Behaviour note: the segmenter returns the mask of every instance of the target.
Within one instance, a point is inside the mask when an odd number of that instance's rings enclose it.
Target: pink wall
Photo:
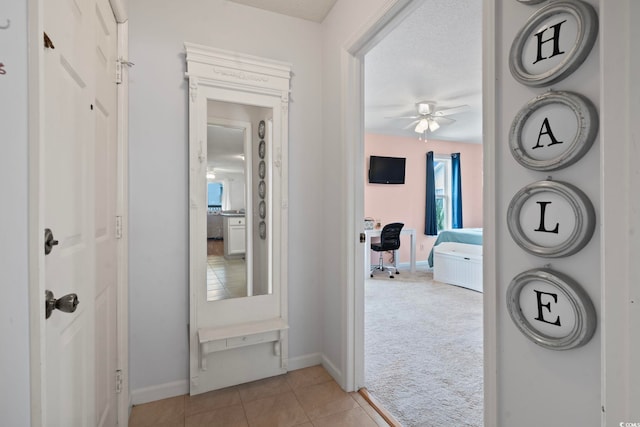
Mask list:
[[[482,227],[482,145],[466,143],[429,140],[425,142],[414,138],[372,134],[365,134],[365,177],[364,212],[366,217],[371,217],[380,221],[382,225],[392,222],[403,222],[406,228],[416,229],[416,261],[423,261],[427,259],[436,237],[424,236],[424,227],[426,180],[426,153],[431,150],[436,155],[449,155],[456,152],[461,153],[461,164],[463,207],[463,223],[465,228]],[[406,169],[405,184],[401,185],[369,184],[367,175],[370,155],[397,157],[406,157]],[[401,243],[400,262],[409,262],[410,256],[409,236],[403,236]],[[372,262],[377,261],[378,253],[372,252]]]

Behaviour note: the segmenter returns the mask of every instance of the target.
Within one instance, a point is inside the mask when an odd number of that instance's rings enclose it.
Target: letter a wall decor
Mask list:
[[[509,67],[513,78],[522,84],[536,88],[555,84],[568,77],[585,61],[593,47],[598,33],[598,15],[591,5],[579,0],[559,0],[542,7],[533,14],[517,34],[512,44],[509,56]],[[542,172],[562,169],[573,165],[587,153],[597,137],[599,120],[596,108],[586,97],[572,92],[551,90],[529,101],[517,114],[512,123],[509,135],[510,151],[516,161],[527,169]],[[516,276],[507,289],[507,308],[514,323],[525,336],[540,346],[554,350],[565,350],[585,345],[594,334],[597,322],[595,309],[587,293],[569,276],[546,268],[528,270]],[[580,189],[566,182],[555,181],[549,179],[528,184],[512,198],[507,211],[507,226],[514,241],[526,252],[543,258],[560,258],[575,254],[588,244],[594,233],[596,216],[593,204]],[[536,5],[540,0],[518,0],[521,4]]]
[[[531,16],[525,25],[518,33],[512,44],[509,57],[510,71],[514,78],[521,83],[533,87],[539,87],[549,85],[564,79],[579,67],[584,61],[594,45],[598,31],[598,21],[596,12],[592,6],[580,1],[555,1],[543,7]]]
[[[533,99],[520,110],[513,121],[509,137],[509,142],[512,155],[523,166],[529,169],[539,171],[551,171],[566,167],[576,162],[589,150],[597,136],[598,128],[598,115],[594,105],[585,97],[576,93],[568,92],[556,92],[550,91]]]

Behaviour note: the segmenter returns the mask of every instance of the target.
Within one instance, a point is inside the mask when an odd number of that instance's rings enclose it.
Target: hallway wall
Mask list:
[[[187,329],[189,308],[188,287],[188,86],[184,74],[186,65],[183,43],[186,41],[292,63],[290,118],[289,269],[289,352],[291,366],[318,361],[322,350],[320,290],[324,275],[319,257],[313,255],[314,242],[322,241],[322,187],[322,114],[319,101],[322,97],[321,25],[312,22],[272,13],[222,0],[191,0],[179,2],[159,2],[152,0],[134,0],[129,3],[130,60],[136,64],[130,71],[130,353],[131,391],[164,386],[185,389],[188,376],[188,339]]]
[[[3,0],[3,6],[0,12],[0,25],[5,26],[10,19],[10,28],[0,30],[0,61],[3,65],[0,75],[0,136],[2,142],[2,153],[0,157],[0,236],[2,243],[0,247],[0,264],[2,297],[5,302],[0,310],[0,385],[0,410],[3,425],[24,426],[30,425],[29,320],[28,221],[29,217],[28,202],[28,137],[28,98],[27,81],[28,77],[27,58],[27,4],[22,0]]]

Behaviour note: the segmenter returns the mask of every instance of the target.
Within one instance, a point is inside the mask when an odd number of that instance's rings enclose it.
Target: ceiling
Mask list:
[[[482,38],[481,34],[482,0],[418,0],[419,6],[365,56],[365,128],[366,132],[413,137],[425,136],[429,139],[482,143]],[[336,0],[229,0],[239,3],[318,22],[322,21]],[[470,106],[466,111],[450,116],[456,122],[424,135],[415,134],[411,119],[390,119],[389,117],[416,115],[415,104],[420,101],[436,101],[438,109],[463,105]]]
[[[322,22],[337,0],[228,0],[233,2],[266,10],[290,16],[304,19],[320,23]]]

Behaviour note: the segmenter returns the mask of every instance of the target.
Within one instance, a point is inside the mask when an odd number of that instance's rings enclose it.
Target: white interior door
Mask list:
[[[76,311],[69,314],[55,309],[44,324],[43,405],[45,425],[53,426],[115,425],[115,305],[116,249],[113,240],[115,193],[115,151],[116,130],[114,66],[116,43],[116,27],[108,2],[93,0],[48,0],[44,3],[43,26],[50,45],[44,49],[43,68],[43,133],[41,165],[42,180],[41,185],[42,217],[45,227],[50,228],[59,244],[44,259],[46,288],[58,299],[66,294],[76,294],[79,301]]]

